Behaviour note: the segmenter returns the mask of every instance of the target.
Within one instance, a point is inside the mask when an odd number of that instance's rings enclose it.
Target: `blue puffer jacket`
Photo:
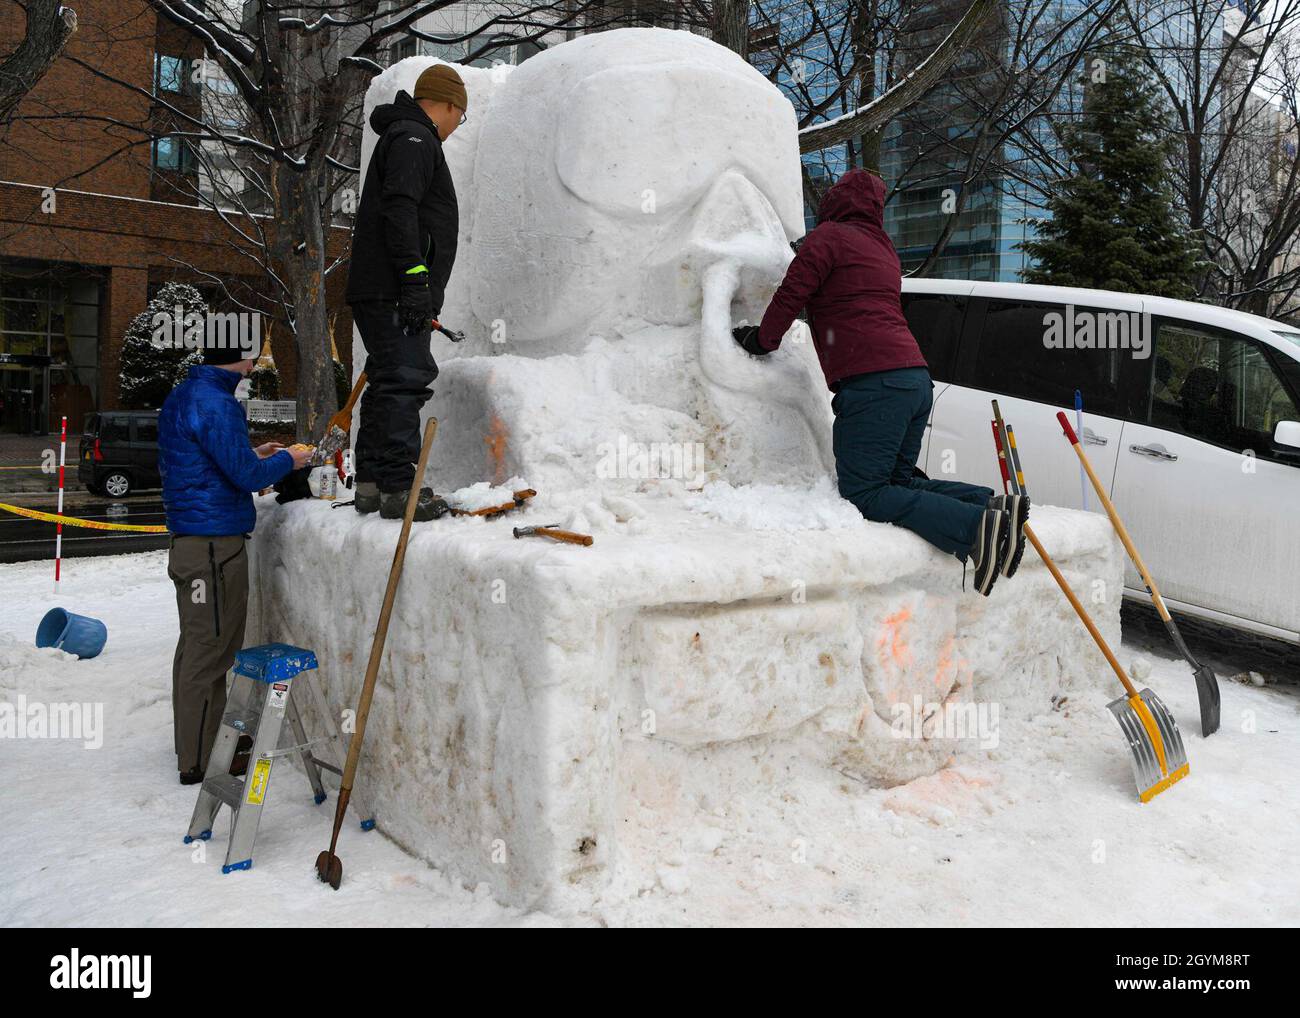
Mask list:
[[[178,385],[165,400],[159,417],[159,462],[168,530],[175,535],[227,536],[252,532],[257,516],[250,493],[280,481],[293,470],[293,457],[284,449],[263,460],[251,448],[244,414],[233,394],[241,379],[236,372],[215,366],[205,365],[190,367],[187,380]]]

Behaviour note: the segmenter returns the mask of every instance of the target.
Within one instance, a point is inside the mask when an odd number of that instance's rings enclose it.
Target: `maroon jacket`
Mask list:
[[[828,387],[834,392],[841,380],[854,375],[909,367],[928,366],[903,316],[900,297],[901,273],[898,255],[883,227],[884,184],[881,178],[858,168],[846,172],[821,200],[817,225],[805,238],[766,311],[760,326],[759,345],[774,351],[799,311],[804,307]]]

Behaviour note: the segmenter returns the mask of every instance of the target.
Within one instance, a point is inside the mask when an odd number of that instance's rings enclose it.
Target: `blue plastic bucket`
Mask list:
[[[71,613],[61,608],[52,608],[43,618],[38,627],[35,643],[37,648],[53,647],[75,655],[82,659],[93,658],[103,651],[107,638],[107,629],[104,623],[96,619]]]

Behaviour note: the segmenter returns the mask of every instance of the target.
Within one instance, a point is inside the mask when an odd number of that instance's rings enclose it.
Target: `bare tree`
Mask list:
[[[0,124],[7,123],[20,100],[31,91],[61,53],[77,27],[77,16],[75,10],[64,6],[56,0],[27,0],[16,5],[24,9],[26,24],[25,33],[17,48],[0,63]]]
[[[1300,223],[1300,164],[1295,147],[1300,60],[1295,37],[1300,30],[1300,0],[1281,0],[1261,5],[1248,18],[1227,0],[1125,0],[1129,44],[1137,50],[1159,84],[1176,124],[1176,153],[1170,165],[1175,195],[1189,228],[1201,239],[1206,270],[1197,287],[1201,298],[1263,315],[1294,307],[1300,272],[1295,243]]]
[[[1118,0],[1096,0],[1062,9],[1034,2],[1007,4],[996,30],[973,42],[966,72],[949,77],[944,88],[926,96],[894,120],[900,131],[894,186],[940,189],[945,196],[941,225],[926,256],[909,271],[920,276],[931,275],[957,231],[971,224],[963,217],[977,194],[1005,205],[1026,206],[1032,219],[1034,210],[1042,209],[1054,183],[1071,172],[1059,140],[1061,128],[1080,114],[1088,61],[1108,34]]]
[[[931,54],[897,82],[848,113],[828,121],[803,127],[800,132],[800,148],[804,153],[825,148],[853,137],[863,137],[864,165],[878,169],[880,138],[891,120],[915,102],[942,77],[998,12],[1001,0],[975,0],[953,29]],[[870,67],[874,52],[857,53],[857,65],[843,83],[845,88],[864,80],[863,68]]]
[[[710,22],[710,35],[713,40],[745,58],[748,56],[751,10],[750,0],[713,0]]]
[[[271,302],[292,337],[297,357],[298,436],[305,440],[318,439],[337,404],[331,358],[330,318],[325,299],[326,278],[346,262],[327,255],[327,237],[341,190],[357,191],[362,99],[372,77],[383,70],[396,43],[409,38],[466,49],[466,61],[490,58],[494,50],[583,24],[597,4],[566,0],[528,4],[500,3],[484,9],[470,31],[442,34],[419,28],[422,21],[458,4],[458,0],[330,0],[284,5],[267,0],[208,2],[148,0],[155,11],[198,45],[203,58],[228,85],[240,116],[222,118],[154,93],[154,114],[148,124],[114,124],[137,131],[143,141],[165,138],[190,150],[201,172],[196,179],[169,181],[192,200],[210,207],[229,228],[230,242],[263,282],[262,293],[210,276],[235,302],[252,307]],[[95,66],[81,65],[118,87],[141,93],[146,91]]]

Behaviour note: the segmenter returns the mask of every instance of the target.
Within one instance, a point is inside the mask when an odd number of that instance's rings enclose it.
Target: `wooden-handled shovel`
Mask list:
[[[1137,690],[1095,624],[1027,521],[1023,531],[1121,683],[1126,695],[1106,705],[1119,724],[1129,746],[1134,776],[1140,801],[1145,803],[1187,775],[1189,768],[1181,735],[1171,713],[1151,689]],[[993,429],[1004,486],[1021,495],[1028,494],[1009,426],[1003,421],[997,401],[993,400]]]
[[[402,524],[374,637],[355,718],[355,730],[350,741],[337,802],[330,847],[318,855],[316,865],[319,879],[338,890],[342,876],[342,865],[335,850],[353,786],[368,717],[396,594],[402,571],[411,526],[437,425],[437,418],[430,417],[426,425],[414,480],[409,493]]]
[[[1165,604],[1154,581],[1132,541],[1115,507],[1094,471],[1077,435],[1064,412],[1058,412],[1057,419],[1074,450],[1113,526],[1143,581],[1150,597],[1176,647],[1192,668],[1197,687],[1203,738],[1220,728],[1220,692],[1216,675],[1210,667],[1202,664],[1192,655]]]
[[[335,454],[346,445],[350,431],[353,410],[367,381],[367,375],[363,371],[358,377],[344,406],[331,417],[324,436],[317,448],[316,456],[312,460],[313,465],[319,465],[333,458]]]

